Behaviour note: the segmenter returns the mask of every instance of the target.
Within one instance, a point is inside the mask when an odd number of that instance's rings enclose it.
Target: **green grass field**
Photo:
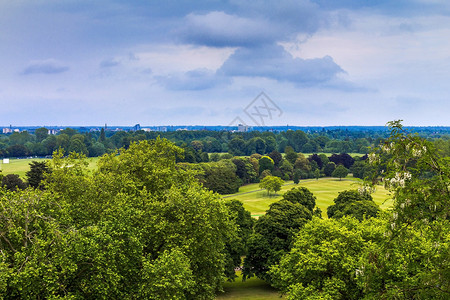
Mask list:
[[[32,158],[30,159],[10,159],[10,162],[7,164],[3,164],[3,160],[0,160],[0,165],[2,172],[3,175],[12,174],[17,174],[23,179],[25,178],[25,174],[30,168],[29,164],[33,161],[44,161],[49,159],[39,158]],[[97,166],[98,157],[93,157],[95,158],[88,158],[89,165],[88,167],[89,169],[93,169]]]
[[[238,273],[239,277],[233,282],[228,282],[224,283],[224,293],[217,295],[216,299],[254,300],[282,299],[280,294],[277,290],[273,288],[266,282],[255,277],[248,279],[244,282],[242,280],[242,276]]]
[[[280,191],[276,194],[268,195],[266,191],[259,188],[259,184],[251,184],[241,187],[238,193],[229,195],[224,195],[226,198],[239,200],[243,202],[246,209],[250,211],[253,217],[257,217],[263,215],[268,208],[270,204],[281,199],[283,193],[297,186],[302,186],[308,188],[317,198],[316,202],[317,206],[321,209],[324,217],[326,217],[326,210],[328,206],[333,204],[333,200],[337,197],[339,192],[350,189],[357,189],[361,181],[350,177],[342,180],[334,178],[309,179],[300,181],[299,185],[295,185],[292,181],[287,181]],[[380,185],[372,196],[377,204],[383,209],[388,208],[391,204],[388,192]]]

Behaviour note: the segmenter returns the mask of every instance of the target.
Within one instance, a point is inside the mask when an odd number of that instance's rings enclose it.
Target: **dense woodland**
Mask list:
[[[229,153],[234,156],[250,155],[256,153],[263,155],[276,150],[282,154],[289,145],[295,152],[310,153],[356,153],[367,154],[389,135],[388,131],[374,130],[355,130],[341,129],[325,130],[325,129],[306,132],[299,130],[291,130],[276,132],[267,132],[253,131],[247,132],[213,131],[202,130],[192,131],[149,132],[143,131],[113,131],[105,130],[90,132],[79,132],[72,128],[63,129],[56,135],[49,135],[48,130],[43,127],[37,129],[32,133],[25,131],[0,135],[0,157],[51,156],[53,152],[61,148],[69,152],[83,153],[87,156],[94,157],[113,152],[121,148],[128,148],[132,142],[153,139],[159,136],[167,139],[185,150],[184,161],[189,162],[204,162],[207,158],[203,153]],[[435,142],[450,155],[450,142],[448,132],[437,128],[432,129],[420,128],[420,136]]]
[[[274,136],[275,148],[267,148],[261,153],[234,153],[232,140],[242,140],[246,146],[256,137],[231,135],[226,156],[200,163],[185,162],[186,147],[191,147],[201,155],[204,149],[195,149],[195,141],[205,142],[199,135],[181,142],[180,147],[164,138],[130,140],[128,145],[99,159],[98,166],[93,172],[89,170],[83,154],[58,150],[48,164],[35,164],[27,175],[29,187],[5,186],[0,190],[0,299],[118,299],[212,299],[220,292],[224,280],[234,280],[236,268],[241,268],[245,278],[257,276],[286,294],[288,299],[448,299],[450,295],[450,166],[446,139],[429,141],[405,131],[399,122],[391,122],[390,132],[371,153],[356,159],[346,154],[304,156],[299,153],[312,138],[303,133],[283,133]],[[340,171],[350,171],[365,178],[365,183],[357,190],[342,191],[327,210],[328,219],[322,219],[313,194],[305,188],[294,188],[283,195],[283,199],[272,204],[266,214],[255,220],[239,201],[222,199],[214,190],[223,193],[218,187],[225,173],[239,184],[258,181],[268,175],[299,180],[305,176],[345,176]],[[394,203],[391,210],[381,212],[369,194],[379,183],[392,192]],[[289,135],[306,137],[305,143],[289,144]],[[286,138],[282,155],[276,145],[281,138]],[[112,142],[114,136],[104,138],[105,143]],[[331,172],[326,168],[332,164],[336,167]],[[140,133],[128,133],[131,138]]]

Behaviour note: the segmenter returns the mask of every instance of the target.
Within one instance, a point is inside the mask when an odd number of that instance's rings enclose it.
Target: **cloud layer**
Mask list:
[[[38,74],[56,74],[65,72],[69,70],[69,67],[57,61],[52,59],[47,59],[49,60],[38,61],[34,61],[29,64],[25,67],[21,73],[21,74],[25,75]]]
[[[2,108],[0,119],[6,124],[51,124],[55,122],[102,124],[175,124],[181,122],[195,124],[228,124],[244,106],[263,90],[285,111],[281,124],[310,125],[382,125],[392,118],[401,118],[414,125],[450,125],[448,119],[450,87],[447,82],[450,75],[450,35],[450,3],[443,1],[410,0],[388,1],[281,0],[277,1],[255,0],[194,1],[182,0],[154,1],[87,1],[24,0],[20,1],[0,1],[0,66],[0,101]],[[79,104],[76,112],[73,105]]]

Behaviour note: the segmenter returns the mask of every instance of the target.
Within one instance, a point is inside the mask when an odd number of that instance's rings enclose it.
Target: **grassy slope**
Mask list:
[[[217,295],[216,299],[224,299],[255,300],[276,299],[280,299],[280,295],[278,291],[265,282],[255,277],[248,279],[243,283],[242,278],[240,275],[234,282],[226,282],[224,285],[224,293]]]
[[[25,173],[30,169],[29,167],[29,163],[33,161],[44,161],[49,159],[37,158],[33,158],[31,159],[10,159],[10,163],[8,164],[3,164],[2,160],[0,160],[0,164],[2,172],[3,175],[12,174],[18,174],[23,180],[25,177]],[[97,157],[93,158],[88,158],[89,165],[89,169],[94,169],[97,163],[98,159]]]
[[[239,193],[231,195],[223,196],[232,199],[237,199],[243,202],[245,208],[251,212],[254,217],[263,215],[268,208],[270,204],[281,199],[283,193],[297,186],[303,186],[309,189],[317,198],[316,202],[318,207],[322,210],[324,218],[326,215],[326,208],[333,203],[339,192],[350,189],[358,189],[360,181],[352,178],[349,178],[341,180],[333,178],[322,178],[318,180],[313,179],[303,180],[296,186],[292,181],[288,181],[276,195],[267,195],[266,191],[260,189],[258,184],[250,184],[240,188]],[[390,200],[386,201],[389,197],[388,192],[380,185],[372,196],[375,202],[383,208],[389,207],[391,203]]]

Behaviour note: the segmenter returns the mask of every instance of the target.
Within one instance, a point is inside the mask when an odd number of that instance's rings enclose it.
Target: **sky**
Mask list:
[[[0,6],[0,126],[100,126],[104,124],[125,126],[186,125],[288,125],[305,126],[384,125],[389,121],[401,119],[406,126],[450,126],[450,1],[441,0],[365,0],[283,0],[273,1],[251,0],[166,1],[66,0],[2,0]]]

